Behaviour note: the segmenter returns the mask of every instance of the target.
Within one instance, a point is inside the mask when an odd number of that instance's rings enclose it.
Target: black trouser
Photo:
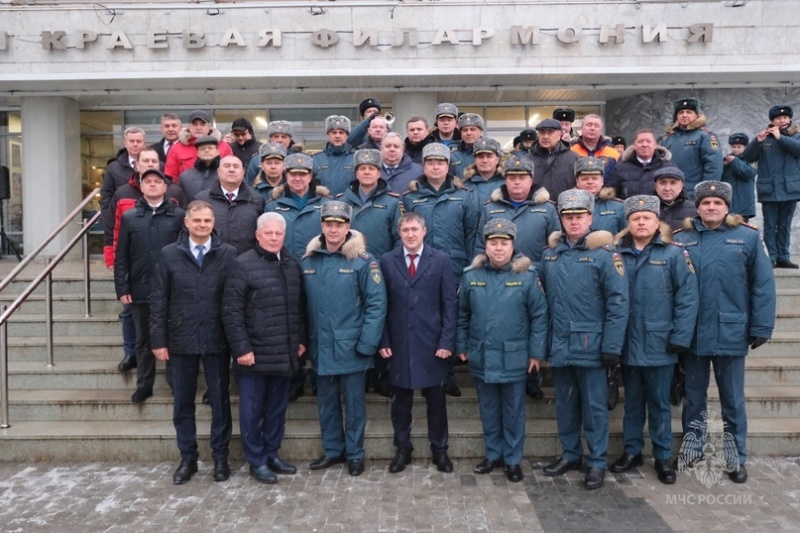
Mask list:
[[[445,385],[440,385],[421,389],[421,395],[425,398],[427,406],[427,417],[428,435],[431,451],[436,454],[448,450],[449,432],[446,405]],[[414,390],[396,387],[392,387],[393,398],[391,405],[391,417],[394,430],[394,443],[397,448],[412,451],[413,447],[411,443],[411,433],[412,413]]]
[[[130,309],[136,333],[137,384],[137,389],[147,389],[152,390],[155,380],[156,359],[151,350],[150,340],[149,321],[150,312],[149,303],[130,303]],[[167,383],[172,387],[173,382],[170,361],[166,361],[166,375]]]

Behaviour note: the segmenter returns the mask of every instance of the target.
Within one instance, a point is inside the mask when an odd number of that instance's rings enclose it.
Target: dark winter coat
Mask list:
[[[796,124],[792,124],[781,133],[780,139],[776,140],[770,133],[761,144],[754,138],[740,156],[746,162],[758,162],[758,176],[756,182],[756,187],[759,202],[772,202],[795,201],[800,200],[800,133]]]
[[[389,171],[384,164],[381,173],[381,177],[386,180],[391,190],[396,193],[401,195],[407,192],[410,182],[423,176],[423,170],[420,164],[415,162],[405,153],[398,166]]]
[[[343,146],[336,147],[327,142],[324,150],[313,155],[312,158],[314,167],[313,172],[314,177],[331,192],[329,193],[334,196],[345,191],[351,181],[355,178],[354,161],[353,161],[355,149],[350,145],[346,143]]]
[[[529,154],[534,163],[534,179],[536,183],[543,186],[549,191],[552,198],[556,199],[560,193],[575,187],[574,164],[580,157],[564,143],[558,142],[552,152],[542,149],[537,141],[532,147]]]
[[[337,196],[337,200],[345,202],[353,208],[351,220],[351,228],[360,232],[365,238],[368,253],[378,258],[391,250],[399,243],[398,224],[401,214],[401,203],[399,195],[390,191],[386,182],[378,178],[378,183],[365,201],[362,201],[359,191],[359,183],[356,179],[351,183],[347,191]]]
[[[421,165],[422,163],[422,152],[425,146],[430,143],[436,141],[432,135],[429,135],[417,144],[412,144],[406,136],[404,141],[404,153],[410,157],[412,161]]]
[[[129,180],[135,175],[135,170],[131,167],[127,150],[123,148],[119,150],[116,156],[108,161],[101,186],[100,199],[101,210],[105,211],[109,205],[111,199],[117,189],[129,183]]]
[[[195,162],[193,168],[185,171],[179,176],[179,184],[188,202],[192,201],[199,192],[209,189],[218,178],[218,170],[221,157],[217,156],[212,160],[207,162],[198,158]]]
[[[590,228],[590,231],[606,230],[615,235],[627,227],[627,221],[625,214],[624,202],[615,197],[615,189],[612,187],[603,187],[595,198],[593,217],[593,221]]]
[[[724,165],[722,180],[730,184],[733,192],[730,213],[742,215],[743,217],[750,218],[756,216],[755,195],[755,183],[757,170],[739,156],[733,159],[730,163]]]
[[[475,162],[474,149],[474,145],[467,145],[463,140],[451,146],[450,165],[450,174],[462,179],[464,178],[464,173],[467,168]]]
[[[697,210],[694,203],[686,198],[685,191],[684,189],[672,203],[668,204],[662,200],[660,203],[660,212],[659,216],[660,220],[668,224],[673,231],[681,229],[686,218],[694,218],[697,214]]]
[[[184,129],[180,132],[178,141],[173,145],[168,154],[166,163],[164,167],[164,174],[172,178],[176,184],[181,173],[192,168],[197,158],[197,150],[194,145],[196,139],[191,135],[188,129]],[[213,136],[219,140],[219,157],[223,158],[232,154],[230,146],[226,142],[221,142],[222,136],[217,129],[210,127],[207,135]]]
[[[309,241],[321,233],[320,211],[322,203],[330,199],[328,189],[318,185],[312,180],[307,203],[302,209],[298,207],[293,194],[286,185],[277,186],[272,192],[273,199],[265,207],[265,212],[277,212],[283,216],[287,224],[284,246],[294,258],[298,260],[302,259]]]
[[[618,198],[623,200],[636,195],[655,195],[655,187],[653,175],[656,170],[666,167],[675,167],[671,160],[673,155],[666,148],[657,146],[649,163],[644,166],[638,159],[633,146],[629,146],[623,153],[620,159],[614,167],[610,175],[609,186],[614,187]]]
[[[244,168],[247,169],[251,159],[259,154],[259,150],[262,145],[256,138],[250,138],[243,145],[239,145],[236,141],[229,143],[230,148],[233,155],[240,159]]]
[[[719,148],[719,142],[717,136],[705,127],[707,119],[704,115],[700,115],[695,121],[685,128],[679,128],[677,121],[667,129],[667,135],[659,139],[659,144],[668,149],[672,155],[672,162],[682,170],[686,177],[685,186],[687,198],[694,200],[694,186],[701,181],[712,180],[720,180],[722,173],[722,152]]]
[[[464,185],[472,191],[473,201],[477,211],[480,213],[485,205],[490,199],[493,192],[505,184],[505,177],[502,165],[498,165],[496,172],[490,179],[486,180],[478,173],[477,168],[474,163],[464,170]]]
[[[233,245],[240,254],[256,246],[255,232],[258,218],[264,211],[264,201],[262,195],[254,194],[251,189],[242,183],[239,187],[238,194],[231,204],[223,194],[219,180],[216,180],[210,188],[197,194],[194,199],[206,201],[212,206],[215,220],[215,228],[223,242]]]

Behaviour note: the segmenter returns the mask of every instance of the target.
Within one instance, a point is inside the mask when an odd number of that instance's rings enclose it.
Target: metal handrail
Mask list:
[[[8,381],[8,345],[7,322],[10,317],[22,304],[39,285],[43,281],[47,278],[46,309],[46,342],[48,354],[48,367],[54,366],[53,342],[52,337],[53,330],[52,323],[52,272],[60,262],[80,240],[84,242],[84,264],[88,264],[89,252],[85,237],[93,225],[102,216],[99,210],[94,216],[85,223],[81,229],[52,260],[47,262],[43,270],[7,308],[3,305],[0,317],[0,384],[2,388],[0,392],[0,428],[10,428],[9,420]],[[90,282],[88,276],[85,280],[87,287]],[[87,277],[88,275],[88,267],[84,267]],[[88,299],[89,292],[87,288],[85,294]],[[88,317],[89,309],[87,304],[86,312]],[[65,227],[67,223],[62,223],[61,228]],[[95,189],[90,197],[99,190]]]
[[[33,250],[27,254],[25,258],[0,282],[0,292],[10,283],[11,283],[22,270],[35,259],[42,250],[67,226],[100,191],[100,188],[95,188],[48,236]]]

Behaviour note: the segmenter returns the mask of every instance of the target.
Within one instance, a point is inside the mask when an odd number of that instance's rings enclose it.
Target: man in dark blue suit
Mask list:
[[[389,467],[391,473],[401,472],[410,461],[413,448],[410,437],[414,389],[419,389],[426,400],[428,433],[433,460],[439,471],[448,473],[453,471],[453,466],[447,454],[449,436],[447,419],[445,387],[448,382],[449,359],[455,347],[456,317],[456,286],[449,255],[424,244],[426,229],[424,217],[412,212],[402,216],[398,227],[403,246],[384,255],[381,259],[381,267],[387,288],[388,308],[383,337],[380,344],[379,354],[388,361],[388,381],[392,389],[391,415],[397,452]]]

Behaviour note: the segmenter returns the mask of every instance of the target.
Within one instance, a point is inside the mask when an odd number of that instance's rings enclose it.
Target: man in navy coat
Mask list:
[[[451,473],[454,468],[447,454],[449,437],[445,393],[449,369],[448,359],[452,354],[455,347],[456,317],[456,285],[449,255],[424,244],[426,229],[424,217],[412,211],[403,215],[399,222],[399,232],[403,245],[382,256],[381,267],[387,288],[388,308],[383,337],[379,346],[379,354],[388,361],[388,381],[392,389],[391,417],[394,430],[394,443],[398,451],[388,469],[392,473],[401,472],[410,461],[413,448],[410,437],[414,389],[420,389],[427,404],[428,436],[434,463],[440,472]]]

